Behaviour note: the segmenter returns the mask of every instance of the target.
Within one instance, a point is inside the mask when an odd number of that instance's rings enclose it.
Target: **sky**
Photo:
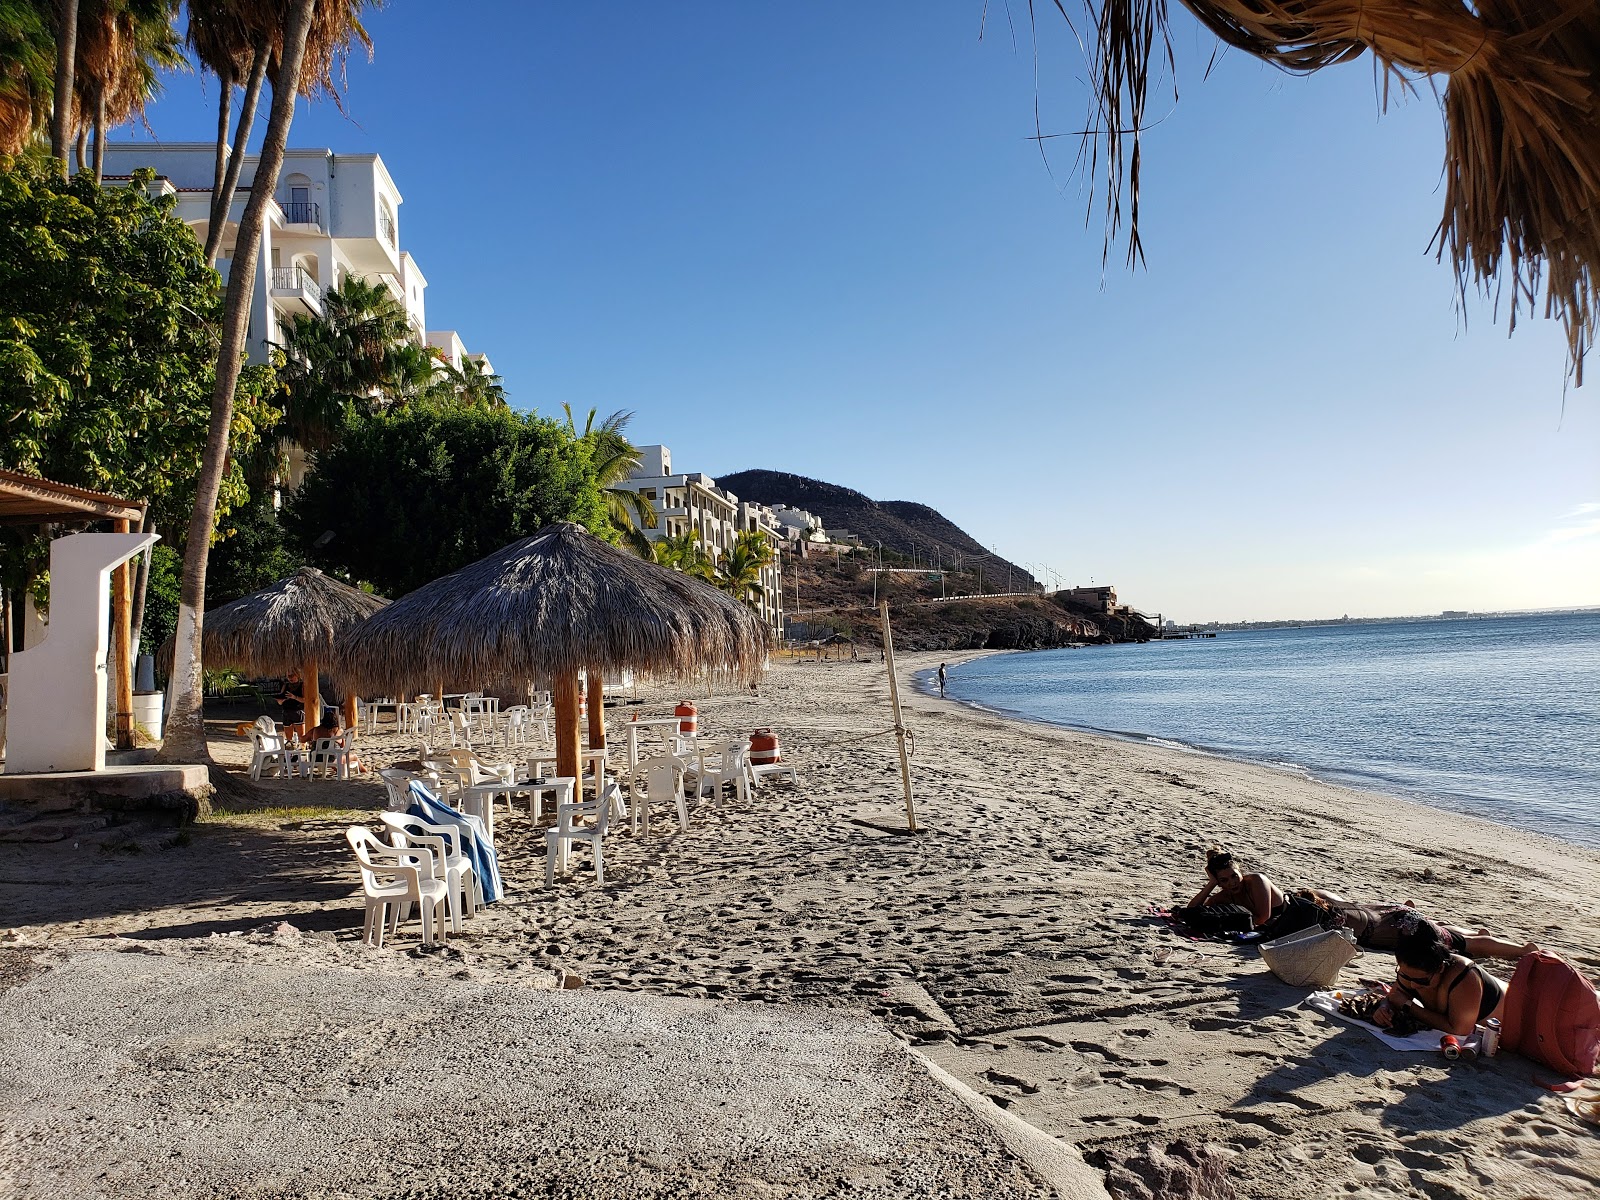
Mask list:
[[[1084,57],[1053,5],[1040,5],[1036,41],[1022,1],[911,0],[669,4],[471,3],[438,8],[397,0],[367,19],[376,54],[351,59],[343,104],[302,104],[290,144],[381,154],[401,192],[400,237],[428,277],[427,320],[489,356],[518,408],[632,410],[634,441],[670,445],[677,470],[778,469],[936,508],[1001,554],[1063,584],[1111,583],[1134,607],[1184,622],[1600,605],[1600,354],[1583,389],[1565,386],[1565,341],[1556,323],[1529,318],[1508,338],[1504,313],[1457,288],[1429,247],[1442,209],[1442,117],[1431,89],[1383,105],[1369,58],[1303,79],[1227,52],[1174,5],[1176,76],[1153,101],[1142,197],[1143,268],[1129,270],[1122,241],[1104,257],[1103,221],[1076,158],[1070,133],[1085,127]],[[147,115],[159,140],[211,140],[215,130],[216,81],[179,75]]]

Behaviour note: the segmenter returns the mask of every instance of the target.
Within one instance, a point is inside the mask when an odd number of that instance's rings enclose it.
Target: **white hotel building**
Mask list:
[[[781,550],[784,540],[779,522],[767,506],[742,501],[718,485],[714,479],[702,473],[673,473],[670,450],[664,445],[639,446],[640,465],[627,479],[613,485],[613,490],[637,492],[652,502],[658,517],[657,527],[640,530],[651,542],[696,531],[701,545],[714,560],[721,560],[741,531],[764,530],[773,553],[773,562],[761,571],[761,595],[757,608],[776,636],[783,636],[783,618],[781,576]]]
[[[264,360],[268,344],[282,342],[282,327],[295,315],[321,315],[323,291],[352,275],[383,283],[403,305],[419,343],[435,348],[455,367],[472,358],[486,371],[491,369],[485,357],[469,355],[454,331],[428,331],[425,315],[426,279],[411,254],[401,248],[399,213],[403,200],[382,159],[376,154],[344,155],[325,148],[288,149],[263,233],[251,310],[249,352],[252,359]],[[106,179],[124,180],[139,168],[150,167],[158,175],[154,191],[178,196],[177,214],[204,243],[209,230],[215,147],[211,142],[114,143],[107,146]],[[245,158],[217,265],[226,280],[234,253],[234,239],[253,180],[258,156]]]

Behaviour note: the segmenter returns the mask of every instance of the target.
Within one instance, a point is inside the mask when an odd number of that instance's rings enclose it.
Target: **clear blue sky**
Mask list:
[[[427,273],[429,326],[458,329],[471,349],[488,352],[519,407],[635,409],[634,439],[671,445],[678,468],[720,473],[756,466],[806,473],[884,498],[928,502],[1012,559],[1050,566],[1068,582],[1111,582],[1135,605],[1185,621],[1600,604],[1600,356],[1590,386],[1563,395],[1563,338],[1551,322],[1529,321],[1511,338],[1481,301],[1458,313],[1451,274],[1426,251],[1441,209],[1441,117],[1427,93],[1381,115],[1370,61],[1295,79],[1233,52],[1204,77],[1215,42],[1176,11],[1179,99],[1146,141],[1144,233],[1149,269],[1129,273],[1119,244],[1102,272],[1100,217],[1088,218],[1070,140],[1052,142],[1053,175],[1032,141],[1035,92],[1030,34],[995,2],[980,42],[981,0],[882,0],[876,4],[468,4],[439,9],[402,0],[369,18],[377,57],[350,63],[346,118],[330,103],[302,107],[291,142],[381,153],[403,193],[402,240]],[[1039,103],[1046,132],[1071,132],[1084,123],[1083,60],[1050,5],[1040,5]],[[161,139],[206,139],[214,133],[215,84],[180,76],[148,116]]]

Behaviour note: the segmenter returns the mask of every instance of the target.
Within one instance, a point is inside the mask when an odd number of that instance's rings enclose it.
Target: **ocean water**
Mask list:
[[[991,656],[949,669],[949,696],[1032,720],[1203,750],[1415,799],[1600,848],[1600,613],[1222,632],[1216,638]]]

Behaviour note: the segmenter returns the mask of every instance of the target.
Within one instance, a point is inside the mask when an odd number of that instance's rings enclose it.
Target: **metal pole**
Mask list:
[[[896,735],[905,806],[909,831],[914,832],[918,830],[912,792],[906,743],[906,730],[903,724],[896,677],[895,663],[887,597],[880,604],[885,659],[888,675],[894,730]]]

